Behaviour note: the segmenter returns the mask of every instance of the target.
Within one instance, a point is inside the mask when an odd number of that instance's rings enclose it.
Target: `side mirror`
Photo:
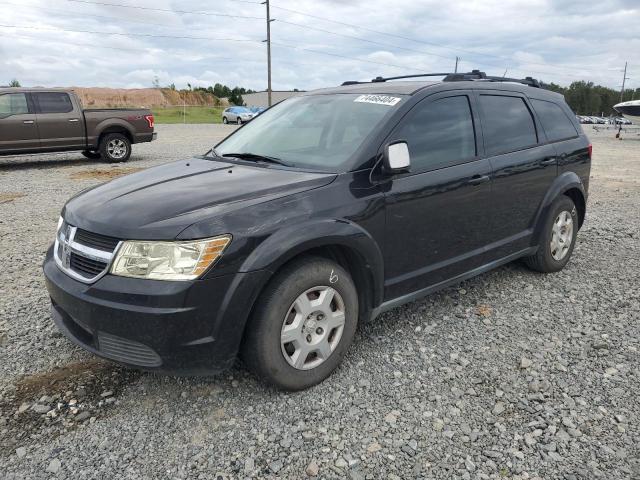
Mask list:
[[[383,162],[385,171],[389,173],[397,173],[408,172],[410,168],[410,155],[407,142],[402,140],[391,143],[385,146]]]

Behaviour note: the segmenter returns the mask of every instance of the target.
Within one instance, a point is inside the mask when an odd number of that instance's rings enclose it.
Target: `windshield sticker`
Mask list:
[[[370,103],[390,106],[394,106],[401,101],[401,97],[396,97],[384,95],[360,95],[353,101],[360,103]]]

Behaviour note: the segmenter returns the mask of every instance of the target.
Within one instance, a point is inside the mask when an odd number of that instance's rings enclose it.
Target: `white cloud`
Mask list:
[[[631,63],[629,85],[640,86],[640,39],[637,34],[640,11],[637,0],[602,0],[596,3],[579,0],[494,0],[474,1],[408,0],[391,4],[382,0],[355,1],[323,0],[274,0],[272,5],[273,89],[308,89],[336,85],[347,79],[369,79],[379,75],[398,75],[428,71],[451,71],[457,56],[461,57],[460,69],[480,68],[491,74],[530,75],[548,82],[567,84],[581,78],[617,88],[625,59]],[[17,77],[24,85],[150,87],[156,75],[162,84],[205,86],[218,82],[258,89],[266,88],[265,21],[182,13],[177,11],[206,11],[229,15],[263,17],[265,6],[222,0],[206,3],[193,0],[161,0],[138,2],[130,0],[104,0],[100,1],[166,10],[170,12],[59,0],[5,0],[1,24],[35,28],[0,28],[0,84]],[[302,15],[291,10],[365,27],[361,29]],[[245,39],[251,42],[217,41],[213,38]],[[354,57],[371,63],[340,58]],[[102,34],[61,31],[80,30]],[[315,30],[332,31],[341,36]],[[206,37],[201,39],[169,37]]]

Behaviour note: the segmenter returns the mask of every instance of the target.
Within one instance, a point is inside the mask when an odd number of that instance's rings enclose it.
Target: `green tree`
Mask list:
[[[16,79],[12,79],[9,85],[11,87],[21,87],[21,85],[19,81]]]
[[[244,101],[242,97],[242,89],[238,87],[236,87],[231,90],[231,94],[228,97],[229,102],[234,104],[240,106],[244,105]]]

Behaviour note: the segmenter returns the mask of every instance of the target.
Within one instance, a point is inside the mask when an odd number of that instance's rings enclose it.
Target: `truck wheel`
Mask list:
[[[104,136],[100,143],[99,150],[102,158],[106,161],[110,163],[126,162],[129,158],[131,154],[131,142],[125,135],[118,133],[112,133]]]
[[[83,156],[89,159],[96,160],[101,158],[101,154],[98,152],[96,151],[86,150],[81,152]]]
[[[327,378],[341,362],[355,334],[358,318],[358,298],[356,289],[348,272],[335,262],[319,257],[305,257],[288,265],[273,278],[259,297],[245,331],[241,355],[246,365],[261,379],[281,389],[293,391],[308,388]]]
[[[575,244],[579,222],[577,211],[574,203],[569,197],[562,195],[552,204],[545,222],[537,252],[533,255],[524,259],[528,267],[537,271],[547,273],[556,272],[564,268],[569,261]]]

